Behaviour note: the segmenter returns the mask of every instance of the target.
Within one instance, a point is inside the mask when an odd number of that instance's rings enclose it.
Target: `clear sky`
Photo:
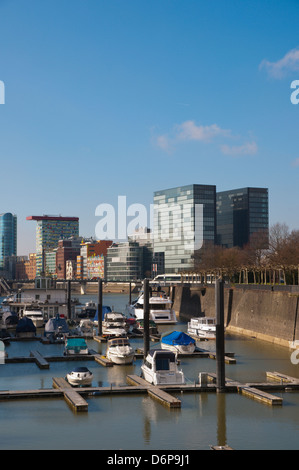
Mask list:
[[[23,255],[35,250],[35,222],[25,220],[28,215],[57,214],[80,217],[80,236],[94,236],[97,220],[95,211],[98,204],[109,203],[117,209],[118,196],[126,196],[128,205],[138,203],[149,207],[153,200],[153,191],[189,184],[215,184],[218,191],[248,186],[268,187],[270,196],[270,224],[283,221],[292,229],[299,229],[299,105],[291,104],[291,83],[299,78],[299,0],[0,0],[0,79],[5,86],[5,103],[0,105],[0,153],[1,159],[0,212],[12,212],[18,215],[18,254]]]

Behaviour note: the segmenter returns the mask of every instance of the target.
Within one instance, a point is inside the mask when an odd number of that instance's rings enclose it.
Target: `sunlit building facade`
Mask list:
[[[51,216],[45,215],[43,216],[31,216],[27,217],[27,220],[34,220],[37,222],[36,233],[36,275],[38,276],[45,271],[46,264],[45,263],[45,253],[51,251],[57,247],[59,240],[67,239],[71,237],[79,237],[79,217],[73,217]]]
[[[154,252],[164,253],[164,257],[165,273],[173,273],[192,270],[194,265],[194,253],[201,248],[205,242],[215,243],[216,239],[216,186],[212,185],[206,185],[195,184],[158,191],[154,193]]]
[[[5,271],[6,267],[6,258],[18,255],[17,254],[17,216],[10,213],[4,213],[0,215],[0,269]]]

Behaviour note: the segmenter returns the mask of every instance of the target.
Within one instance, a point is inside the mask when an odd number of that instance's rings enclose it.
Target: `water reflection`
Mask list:
[[[217,445],[220,446],[224,446],[227,444],[226,425],[226,394],[224,393],[217,393]]]

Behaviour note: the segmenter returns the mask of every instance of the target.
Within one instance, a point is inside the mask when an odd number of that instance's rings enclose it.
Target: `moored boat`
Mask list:
[[[65,342],[65,337],[69,335],[70,331],[66,320],[58,314],[57,313],[56,317],[50,318],[46,324],[45,327],[44,336],[48,338],[51,342],[55,343],[60,342]]]
[[[133,333],[138,334],[144,334],[144,320],[142,319],[138,320],[136,320],[136,324],[135,324],[133,329]],[[156,324],[153,320],[149,320],[149,334],[154,335],[159,335],[158,329]]]
[[[89,369],[85,367],[77,367],[66,376],[67,381],[72,385],[75,386],[91,385],[93,379],[93,375]]]
[[[150,320],[152,320],[156,323],[165,324],[173,324],[177,323],[176,315],[174,310],[172,307],[172,303],[171,299],[167,296],[165,292],[159,289],[157,290],[151,290],[149,300]],[[135,316],[137,320],[143,319],[144,315],[144,295],[142,291],[139,296],[128,308],[129,314]]]
[[[195,351],[196,343],[195,339],[183,332],[179,331],[175,331],[165,336],[161,339],[161,345],[162,349],[169,350],[179,354],[191,354]]]
[[[155,385],[172,384],[185,384],[185,377],[183,371],[178,369],[177,358],[176,354],[171,351],[167,351],[160,349],[152,349],[148,354],[143,365],[141,366],[142,374],[145,380]]]
[[[11,311],[6,311],[2,314],[2,318],[1,320],[2,324],[2,328],[7,329],[11,329],[16,328],[17,324],[18,324],[19,318],[17,314]]]
[[[33,322],[31,318],[24,316],[26,317],[21,318],[18,323],[16,327],[16,337],[23,338],[31,338],[35,336],[36,334],[36,327]]]
[[[130,364],[133,362],[135,353],[134,350],[130,344],[128,338],[113,338],[108,341],[106,355],[107,359],[116,364]]]
[[[94,334],[94,325],[92,321],[88,319],[82,319],[79,324],[78,330],[80,335],[81,335],[86,338],[93,338]]]
[[[129,326],[124,315],[122,313],[114,312],[109,312],[105,313],[104,318],[102,324],[102,332],[103,336],[126,336]]]
[[[40,308],[26,306],[23,311],[23,317],[27,317],[31,319],[34,324],[36,328],[40,328],[44,326],[45,322],[44,317],[42,312]]]

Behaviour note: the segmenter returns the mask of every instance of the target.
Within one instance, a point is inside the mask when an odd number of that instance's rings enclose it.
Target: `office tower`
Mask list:
[[[143,278],[142,268],[143,266],[143,248],[139,246],[137,242],[127,241],[129,242],[115,243],[107,250],[107,280],[110,281],[124,281],[123,282],[135,280]]]
[[[267,246],[267,242],[269,230],[268,188],[257,188],[247,187],[244,188],[221,192],[217,193],[217,244],[228,248],[236,246],[243,247],[251,240],[253,236],[259,237],[265,244],[265,249]]]
[[[10,213],[4,213],[0,215],[0,270],[7,270],[7,265],[6,261],[10,258],[7,257],[17,256],[17,216]]]
[[[30,216],[25,219],[29,220],[33,220],[37,221],[36,234],[36,275],[39,276],[45,271],[45,253],[50,251],[56,248],[59,240],[65,239],[71,237],[79,237],[79,218],[75,217],[52,216],[44,215],[42,216]]]
[[[173,273],[192,270],[194,265],[193,257],[196,251],[200,249],[205,242],[215,243],[216,239],[216,186],[212,185],[191,184],[191,185],[158,191],[154,192],[154,252],[160,253],[164,252],[165,273]]]

